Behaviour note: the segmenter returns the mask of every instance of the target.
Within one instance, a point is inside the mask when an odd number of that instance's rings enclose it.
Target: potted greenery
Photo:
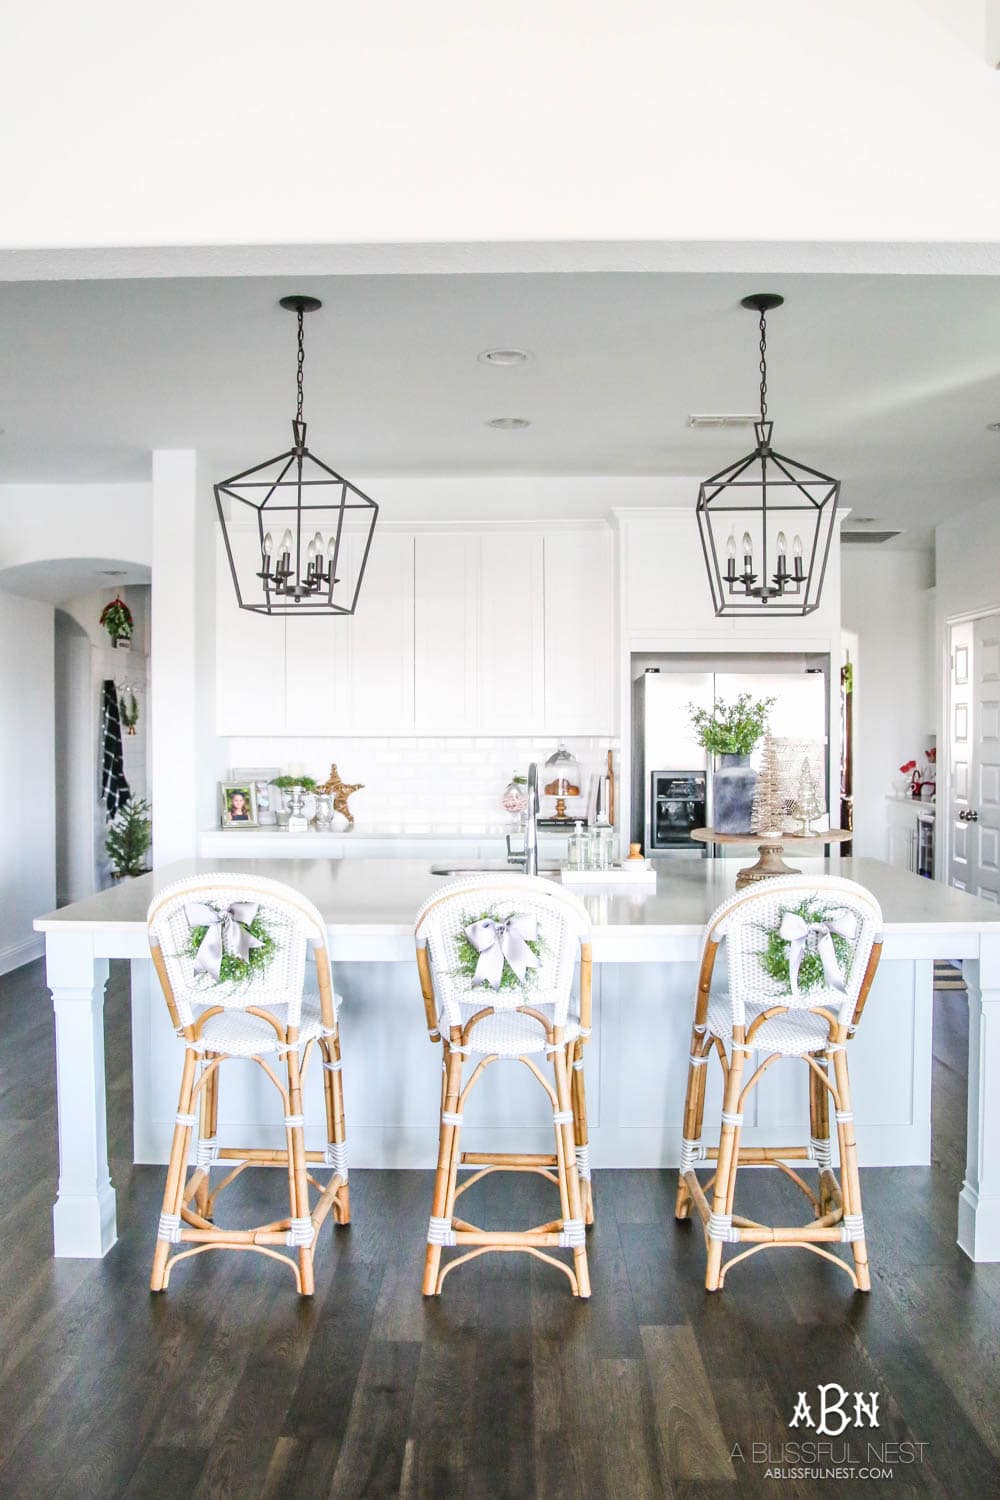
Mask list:
[[[305,794],[315,792],[317,784],[314,778],[304,775],[291,775],[286,773],[272,779],[270,784],[281,790],[284,795],[285,807],[278,815],[279,826],[290,827],[294,832],[305,828]]]
[[[110,823],[105,845],[106,851],[112,866],[113,877],[117,882],[148,873],[145,859],[151,843],[150,803],[143,799],[131,800],[120,808]]]
[[[700,743],[713,757],[713,773],[712,826],[719,833],[737,834],[750,832],[756,773],[750,765],[750,755],[765,730],[774,698],[753,700],[749,693],[742,693],[728,706],[721,698],[716,700],[711,711],[689,704],[691,719]]]
[[[114,600],[107,604],[100,615],[99,623],[107,630],[113,647],[119,648],[130,645],[134,624],[132,614],[128,607],[120,597],[116,596]]]

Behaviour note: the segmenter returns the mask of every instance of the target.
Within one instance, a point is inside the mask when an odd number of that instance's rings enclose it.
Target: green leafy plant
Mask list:
[[[105,848],[116,878],[121,879],[146,873],[145,858],[151,843],[151,823],[149,803],[142,799],[129,801],[118,811],[110,823],[105,844]]]
[[[481,955],[463,929],[485,919],[497,923],[506,920],[494,910],[488,910],[476,915],[466,915],[462,917],[463,928],[455,939],[458,959],[457,975],[468,980],[471,985]],[[528,968],[523,985],[505,959],[499,990],[529,989],[537,981],[537,970]],[[526,945],[535,957],[540,959],[545,951],[544,941],[540,938],[524,940]],[[484,986],[486,996],[491,992],[491,986]]]
[[[113,644],[131,639],[134,623],[131,612],[123,600],[117,597],[105,606],[99,618],[99,624],[106,629]]]
[[[767,940],[765,949],[759,955],[762,967],[769,977],[783,985],[791,992],[791,983],[789,957],[790,940],[780,937],[780,920],[774,928],[761,928]],[[825,975],[821,956],[815,947],[810,948],[808,941],[798,969],[798,990],[805,994],[825,984]],[[807,925],[830,922],[838,913],[841,908],[827,906],[807,897],[795,907],[782,907],[781,915],[790,912],[802,918]],[[832,933],[831,937],[838,964],[845,979],[849,977],[853,949],[851,943],[840,934]]]
[[[717,698],[711,711],[693,704],[688,705],[691,720],[701,744],[706,750],[716,754],[750,754],[766,729],[770,710],[775,700],[771,697],[754,701],[749,693],[742,693],[729,705]]]
[[[223,952],[219,968],[219,983],[246,983],[265,971],[274,957],[277,945],[258,913],[250,923],[240,925],[260,942],[261,946],[250,949],[246,960],[233,953]],[[196,957],[208,930],[206,925],[192,927],[188,940],[187,951],[192,958]],[[211,977],[202,975],[203,980]]]
[[[134,692],[130,692],[127,699],[123,693],[119,699],[119,714],[122,727],[129,733],[134,733],[138,722],[139,712],[137,701]]]
[[[303,791],[312,792],[316,789],[317,783],[314,778],[307,776],[293,776],[285,774],[272,779],[270,784],[281,790],[289,790],[294,787],[300,787]]]

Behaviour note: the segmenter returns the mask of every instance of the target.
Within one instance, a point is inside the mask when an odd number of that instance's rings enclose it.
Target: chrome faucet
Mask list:
[[[538,848],[537,819],[539,808],[539,799],[537,781],[537,763],[531,763],[528,768],[527,787],[527,800],[525,834],[524,869],[526,875],[536,876],[538,872]]]

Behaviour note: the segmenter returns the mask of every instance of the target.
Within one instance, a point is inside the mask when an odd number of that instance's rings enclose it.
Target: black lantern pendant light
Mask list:
[[[296,313],[298,329],[297,399],[292,448],[213,486],[239,607],[262,614],[353,615],[356,609],[379,510],[378,504],[308,450],[303,412],[304,314],[320,309],[321,301],[315,297],[298,295],[281,298],[279,306]]]
[[[767,420],[766,313],[783,304],[782,295],[756,294],[743,298],[741,305],[758,313],[760,338],[760,421],[755,423],[756,446],[754,451],[700,484],[697,515],[716,615],[806,615],[816,610],[820,603],[841,482],[775,451],[771,445],[773,423]]]

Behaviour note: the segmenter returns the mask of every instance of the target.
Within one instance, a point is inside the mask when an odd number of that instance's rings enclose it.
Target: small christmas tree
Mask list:
[[[145,858],[151,842],[151,822],[149,818],[149,803],[140,799],[127,802],[119,811],[110,823],[105,846],[116,880],[146,873]]]
[[[751,820],[752,832],[760,834],[780,833],[783,824],[784,808],[780,793],[780,776],[781,770],[776,743],[768,732],[764,738],[761,764],[754,792]]]
[[[806,836],[810,831],[810,822],[824,811],[809,758],[803,760],[800,774],[794,816],[801,823],[800,836]]]

